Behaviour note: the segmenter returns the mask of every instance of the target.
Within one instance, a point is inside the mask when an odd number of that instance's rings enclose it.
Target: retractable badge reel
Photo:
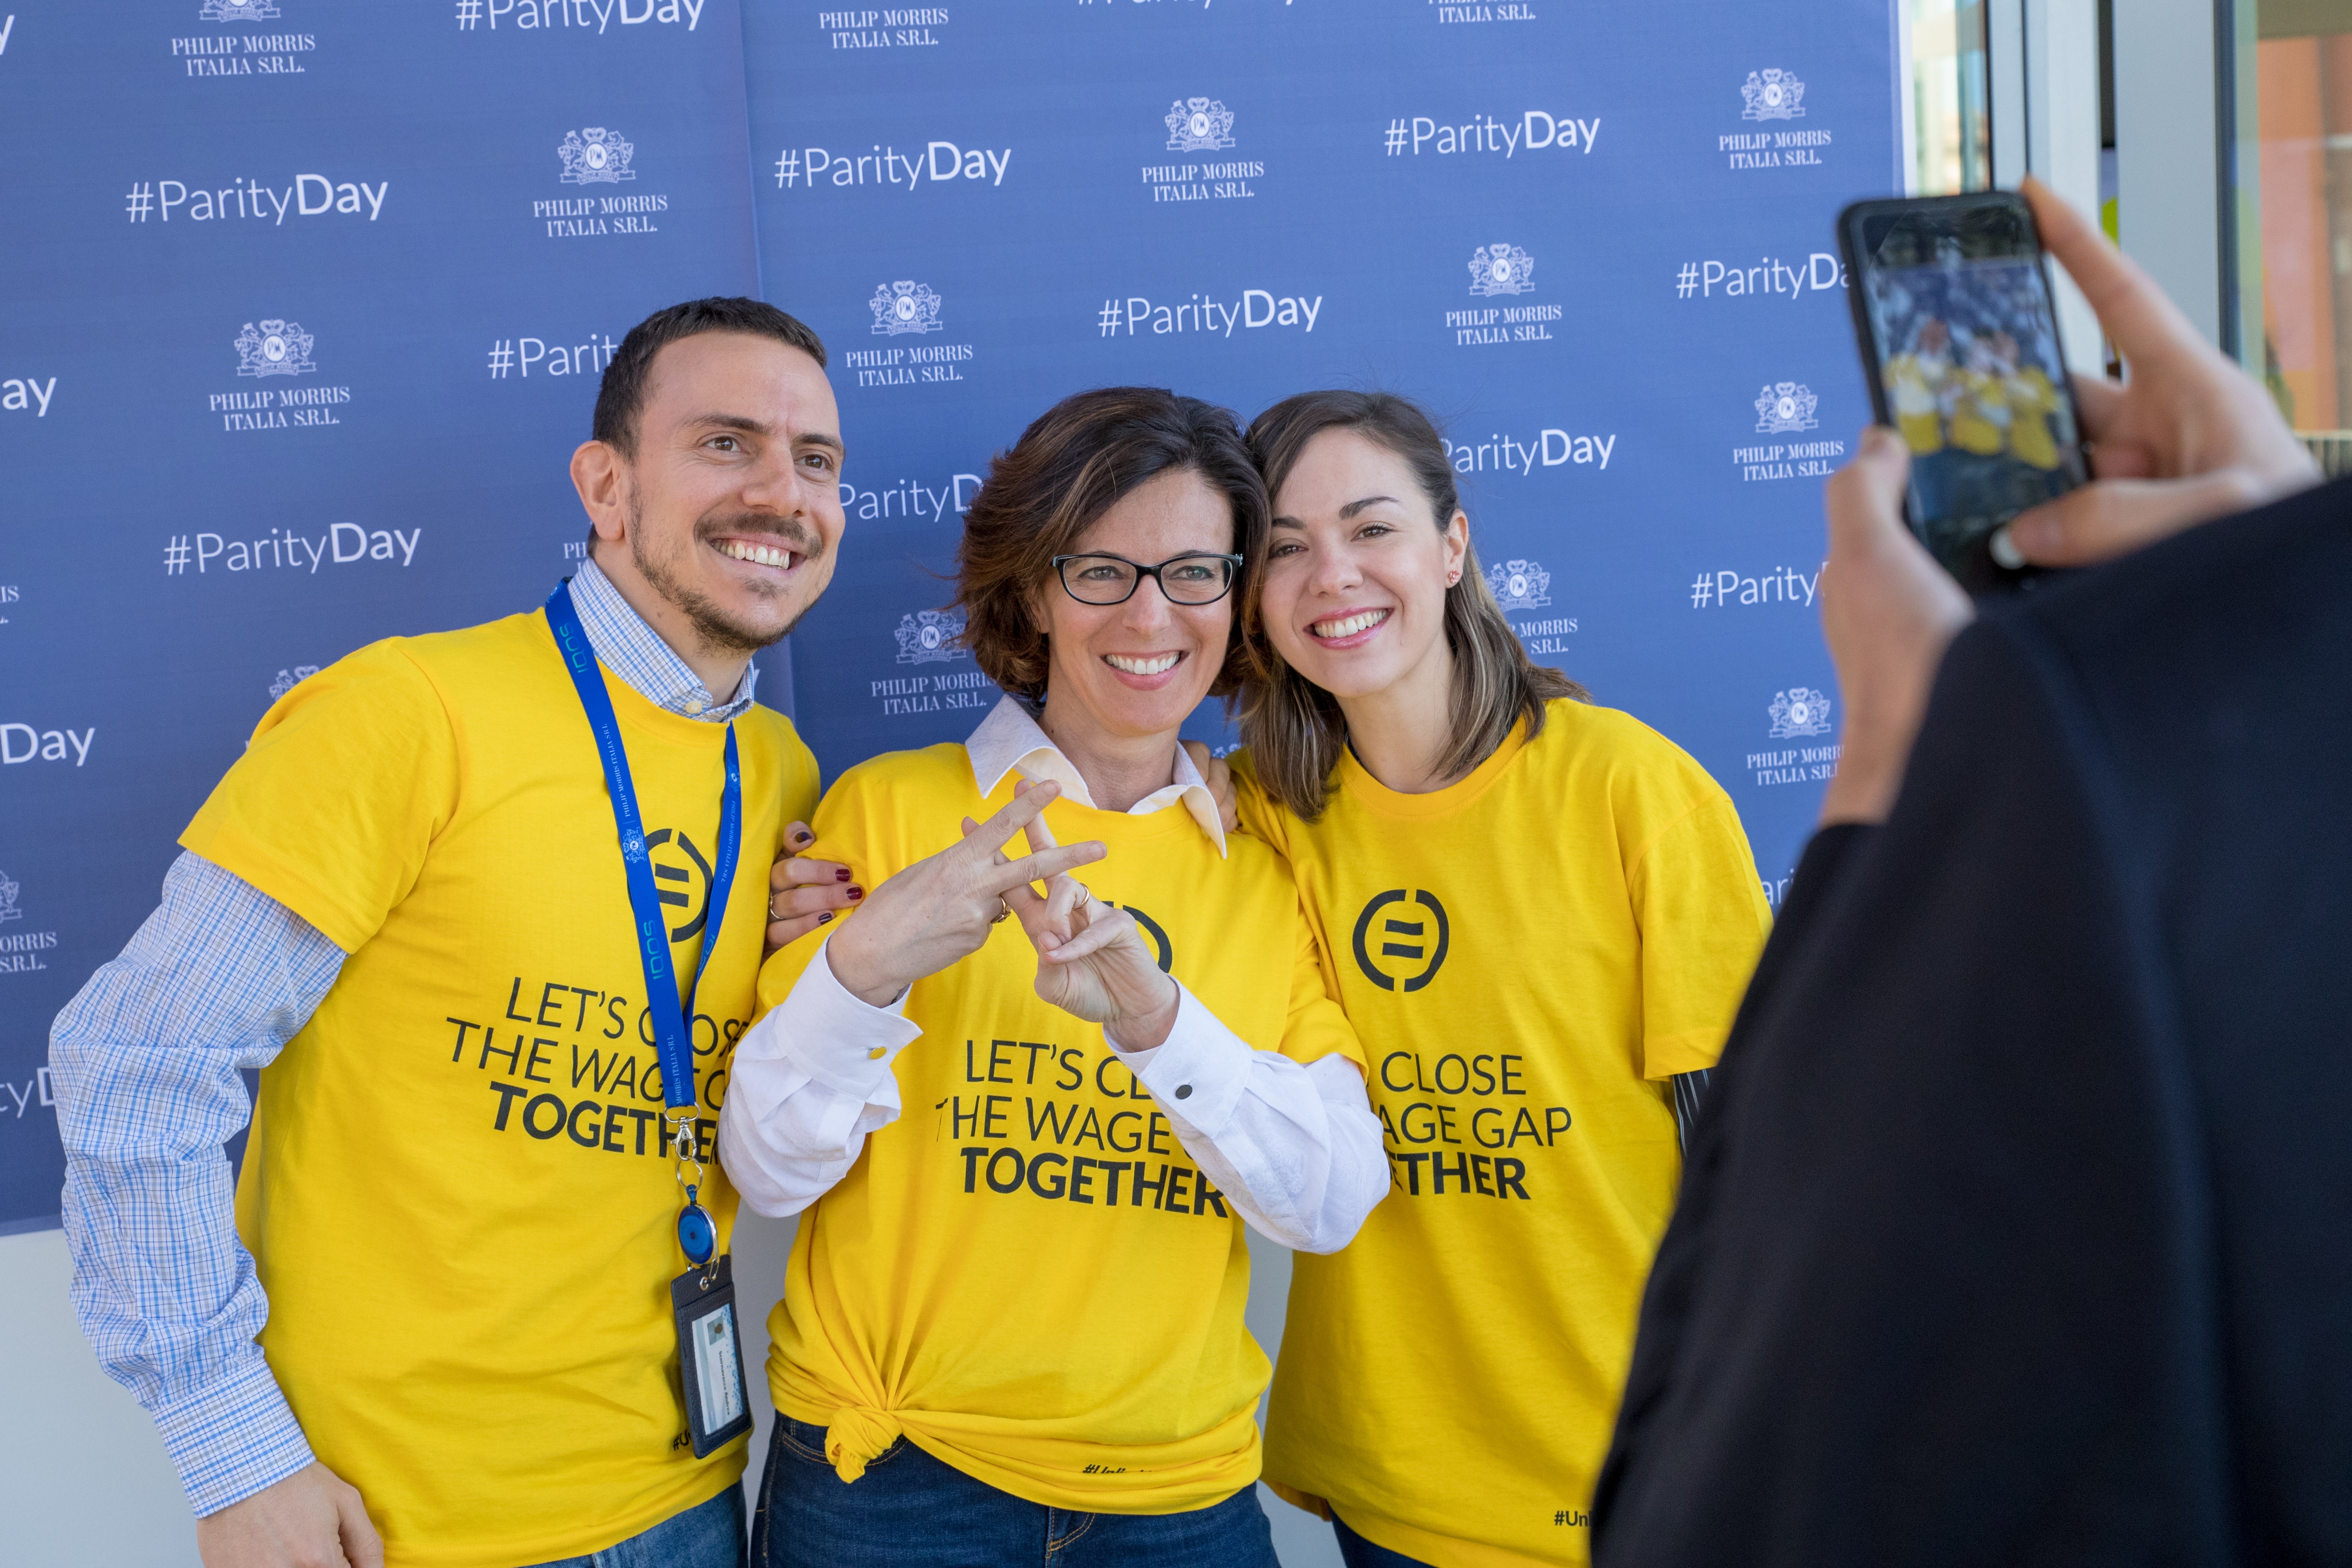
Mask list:
[[[718,1252],[715,1222],[698,1200],[705,1168],[695,1156],[696,1144],[690,1116],[673,1121],[676,1174],[686,1197],[676,1220],[679,1247],[692,1267],[670,1283],[688,1431],[697,1458],[702,1458],[751,1428],[730,1257]]]
[[[685,1194],[685,1201],[677,1218],[677,1229],[680,1249],[690,1262],[698,1266],[709,1263],[715,1254],[717,1239],[715,1222],[698,1200],[698,1190],[705,1170],[695,1155],[695,1145],[690,1118],[681,1116],[671,1122],[677,1163],[677,1178]]]
[[[694,1455],[702,1458],[751,1429],[730,1258],[718,1252],[716,1223],[698,1197],[705,1176],[694,1125],[698,1097],[690,1029],[694,997],[721,933],[741,842],[741,786],[739,751],[731,723],[726,732],[719,840],[699,959],[682,999],[670,955],[671,934],[656,888],[625,746],[596,660],[565,583],[560,583],[544,605],[549,627],[594,736],[612,804],[664,1089],[665,1111],[684,1202],[676,1219],[676,1236],[689,1268],[670,1284],[679,1354],[681,1396]]]

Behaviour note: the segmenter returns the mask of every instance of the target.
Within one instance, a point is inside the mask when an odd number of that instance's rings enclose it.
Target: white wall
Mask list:
[[[2130,0],[2116,8],[2115,60],[2119,229],[2122,247],[2154,277],[2204,336],[2218,342],[2221,316],[2220,204],[2215,14],[2212,0]]]
[[[109,1568],[197,1568],[192,1525],[175,1473],[136,1401],[102,1374],[74,1322],[68,1295],[69,1260],[61,1231],[50,1230],[0,1238],[0,1568],[100,1565]],[[768,1347],[763,1306],[780,1295],[793,1226],[746,1216],[734,1239],[739,1298],[746,1304],[745,1349],[757,1418],[746,1489],[756,1487],[772,1417],[761,1369]],[[1247,1319],[1270,1354],[1277,1353],[1289,1275],[1289,1253],[1251,1234],[1254,1276]],[[1328,1526],[1261,1490],[1285,1568],[1333,1568],[1340,1562]]]
[[[55,1229],[0,1238],[0,1568],[47,1568],[50,1565],[121,1565],[124,1568],[196,1568],[198,1562],[187,1508],[174,1471],[143,1412],[130,1395],[105,1376],[75,1324],[68,1295],[69,1260],[62,1232]]]

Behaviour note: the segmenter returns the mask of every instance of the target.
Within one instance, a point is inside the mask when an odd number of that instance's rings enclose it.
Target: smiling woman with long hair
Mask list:
[[[870,894],[825,936],[781,948],[761,976],[761,1019],[739,1045],[720,1124],[720,1154],[746,1203],[763,1214],[801,1214],[768,1371],[779,1417],[755,1520],[754,1561],[766,1567],[998,1563],[1055,1563],[1272,1568],[1255,1414],[1269,1366],[1242,1322],[1249,1268],[1243,1223],[1307,1252],[1343,1246],[1389,1185],[1354,1037],[1333,1001],[1287,872],[1261,841],[1226,833],[1177,730],[1206,696],[1231,691],[1242,666],[1235,616],[1246,570],[1240,539],[1264,521],[1264,494],[1229,413],[1155,389],[1109,389],[1065,399],[998,458],[966,517],[957,591],[975,662],[1007,694],[964,742],[883,756],[848,770],[821,801],[808,857],[842,863]]]
[[[1244,622],[1255,669],[1242,694],[1246,752],[1235,758],[1244,825],[1285,852],[1364,1050],[1392,1176],[1391,1193],[1344,1252],[1297,1259],[1267,1430],[1266,1479],[1292,1500],[1331,1516],[1351,1564],[1576,1563],[1587,1560],[1585,1514],[1629,1360],[1638,1295],[1679,1181],[1678,1125],[1718,1053],[1769,919],[1732,802],[1701,768],[1666,739],[1528,657],[1480,573],[1442,439],[1421,411],[1395,396],[1328,391],[1291,398],[1258,417],[1247,436],[1273,504],[1244,546],[1255,566]]]

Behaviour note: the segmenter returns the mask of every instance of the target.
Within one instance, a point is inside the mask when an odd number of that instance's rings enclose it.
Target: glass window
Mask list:
[[[1904,0],[1907,23],[1912,120],[1914,194],[1933,195],[1983,190],[1990,186],[1991,166],[1987,92],[1987,18],[1983,0]]]
[[[2352,455],[2352,0],[2237,0],[2230,74],[2237,99],[2231,113],[2237,133],[2234,210],[2238,348],[2249,369],[2261,376],[2288,419],[2334,474]]]

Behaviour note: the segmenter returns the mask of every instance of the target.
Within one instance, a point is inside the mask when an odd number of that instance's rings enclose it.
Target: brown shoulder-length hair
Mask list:
[[[1445,777],[1466,773],[1494,753],[1523,718],[1530,739],[1544,727],[1546,702],[1562,697],[1591,701],[1587,689],[1558,670],[1535,664],[1505,618],[1481,570],[1474,540],[1466,552],[1462,578],[1445,591],[1444,626],[1454,660],[1451,737],[1438,765]],[[1265,789],[1300,817],[1313,821],[1323,810],[1330,777],[1348,738],[1346,721],[1337,699],[1287,665],[1265,632],[1255,573],[1241,622],[1252,667],[1239,698],[1243,736]],[[1257,416],[1245,438],[1269,496],[1276,495],[1310,440],[1327,430],[1350,430],[1394,453],[1412,472],[1441,531],[1461,507],[1447,450],[1432,420],[1412,402],[1388,393],[1323,390],[1290,397]],[[1244,549],[1253,561],[1264,561],[1270,541],[1271,507],[1260,529],[1245,536]]]
[[[1049,666],[1048,638],[1035,624],[1033,596],[1052,579],[1054,557],[1072,553],[1080,537],[1118,500],[1163,473],[1190,469],[1228,501],[1234,517],[1235,550],[1265,530],[1266,495],[1231,411],[1158,388],[1118,387],[1087,391],[1065,399],[1034,421],[1010,450],[992,457],[988,476],[967,512],[958,555],[956,607],[967,617],[962,638],[982,671],[1005,692],[1036,705],[1044,700]],[[1212,695],[1229,696],[1238,689],[1248,665],[1237,616]],[[1244,603],[1252,575],[1247,559],[1234,587],[1234,603]]]

